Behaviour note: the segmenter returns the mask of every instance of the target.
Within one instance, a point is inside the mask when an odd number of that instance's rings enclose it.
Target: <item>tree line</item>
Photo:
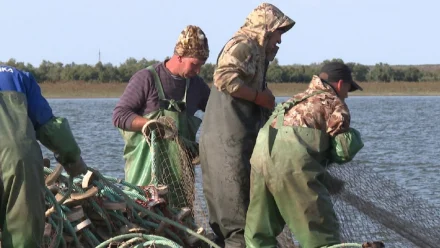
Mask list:
[[[117,66],[107,63],[98,62],[94,65],[70,63],[71,64],[65,64],[58,62],[54,63],[49,61],[43,60],[39,66],[35,67],[31,64],[22,62],[18,62],[14,59],[10,59],[6,62],[0,62],[0,64],[4,64],[18,68],[32,73],[39,83],[54,82],[81,81],[95,83],[122,82],[128,82],[132,75],[136,72],[160,61],[153,60],[129,58],[124,62]],[[365,65],[357,63],[349,62],[346,64],[352,69],[354,80],[361,82],[415,82],[440,81],[440,65],[426,66],[415,66],[411,65],[405,66],[390,65],[385,63],[378,63],[374,65]],[[341,59],[334,59],[308,65],[279,65],[278,61],[276,58],[269,66],[266,77],[267,82],[286,83],[307,83],[311,80],[312,76],[318,74],[323,64],[333,61],[345,62]],[[208,83],[212,82],[215,68],[215,64],[207,63],[201,69],[200,76]]]

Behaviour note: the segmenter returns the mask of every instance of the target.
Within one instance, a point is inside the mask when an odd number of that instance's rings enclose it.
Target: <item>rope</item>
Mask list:
[[[198,226],[191,221],[177,220],[178,210],[170,207],[164,202],[156,206],[151,206],[147,204],[153,200],[148,193],[141,188],[124,181],[108,176],[104,176],[98,171],[89,167],[88,171],[94,175],[93,181],[90,179],[89,185],[84,190],[81,186],[86,176],[79,176],[74,178],[61,174],[55,181],[57,193],[62,195],[61,199],[57,201],[52,191],[45,187],[47,204],[50,208],[46,212],[47,221],[52,227],[51,237],[46,237],[45,247],[57,247],[82,246],[103,247],[115,241],[124,241],[116,247],[141,247],[159,245],[167,247],[188,247],[188,238],[192,236],[206,243],[211,247],[218,248],[216,244],[204,236],[190,229]],[[98,190],[97,195],[81,198],[81,194],[87,194],[87,190],[95,186]],[[73,210],[75,206],[80,207],[84,213],[81,218],[71,216],[78,214]],[[109,207],[109,204],[125,204],[125,210]],[[46,177],[55,171],[53,169],[45,167],[44,170]],[[109,236],[115,233],[122,232],[122,228],[126,228],[125,234],[114,237]],[[103,237],[99,230],[105,230],[109,237]],[[160,227],[161,232],[156,234]],[[82,199],[75,202],[78,197]],[[74,218],[70,222],[69,218]]]
[[[137,204],[130,198],[120,189],[116,187],[112,184],[104,177],[102,176],[100,172],[92,168],[89,168],[89,170],[96,174],[107,186],[111,188],[116,192],[118,193],[125,199],[126,203],[135,209],[141,212],[151,216],[159,220],[167,223],[192,235],[216,248],[220,248],[220,247],[210,240],[202,235],[201,235],[186,227],[170,219],[166,218],[163,217],[147,209],[143,208]]]
[[[47,187],[46,186],[45,191],[49,198],[48,201],[53,203],[54,204],[56,213],[58,214],[57,216],[59,221],[58,222],[58,226],[56,223],[53,219],[54,219],[52,215],[50,219],[49,220],[49,224],[51,224],[54,228],[55,226],[55,231],[57,234],[61,234],[63,230],[63,220],[61,217],[61,213],[62,211],[55,198],[52,193],[52,191],[51,193]],[[55,240],[54,247],[57,247],[61,241],[61,235],[56,235],[57,238]]]
[[[333,245],[326,248],[346,248],[353,247],[353,248],[357,247],[362,248],[362,244],[354,243],[340,243],[342,244]]]
[[[113,242],[127,239],[138,238],[145,240],[156,242],[155,244],[159,244],[166,245],[169,247],[174,247],[178,248],[182,247],[175,243],[160,236],[153,235],[137,234],[123,234],[125,235],[120,235],[112,238],[98,245],[96,248],[104,248],[108,245]]]
[[[72,188],[73,182],[73,177],[69,177],[68,184],[68,190],[63,197],[63,198],[58,201],[57,204],[63,204],[66,199],[67,201],[67,197],[68,199],[72,191],[73,187]]]

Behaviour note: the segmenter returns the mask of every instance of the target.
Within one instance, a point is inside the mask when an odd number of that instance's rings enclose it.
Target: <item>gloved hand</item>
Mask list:
[[[82,157],[78,157],[80,158],[74,163],[62,164],[63,167],[69,176],[74,177],[79,176],[77,175],[85,174],[87,171],[87,166],[83,160]]]

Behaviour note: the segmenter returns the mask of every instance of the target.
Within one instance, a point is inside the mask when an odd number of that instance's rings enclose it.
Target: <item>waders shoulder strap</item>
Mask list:
[[[146,68],[152,73],[154,79],[156,90],[157,88],[159,99],[162,100],[166,100],[170,102],[170,104],[180,112],[181,112],[180,109],[177,104],[175,104],[176,101],[172,99],[170,100],[165,98],[165,97],[161,81],[158,74],[152,65],[151,65]],[[184,95],[182,100],[181,101],[181,102],[186,103],[187,93],[190,83],[190,79],[186,78],[186,83]]]

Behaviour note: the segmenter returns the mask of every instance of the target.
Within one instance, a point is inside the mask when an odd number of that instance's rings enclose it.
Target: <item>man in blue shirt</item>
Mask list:
[[[66,119],[54,116],[52,110],[47,101],[42,95],[40,88],[32,74],[17,69],[13,67],[0,65],[0,227],[2,231],[2,247],[41,247],[45,223],[45,215],[43,161],[42,153],[37,140],[54,153],[55,158],[64,168],[69,175],[73,177],[87,172],[87,168],[81,157],[81,152],[76,142]]]

